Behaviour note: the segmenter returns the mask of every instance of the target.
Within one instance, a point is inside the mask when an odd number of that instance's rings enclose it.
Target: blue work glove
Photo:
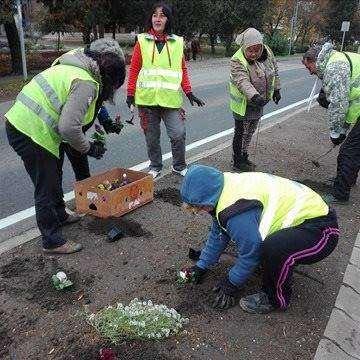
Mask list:
[[[274,90],[273,96],[273,100],[277,105],[281,99],[280,89],[276,90]]]
[[[267,102],[261,95],[257,94],[255,94],[250,100],[251,104],[255,106],[256,107],[260,108],[266,105],[267,103]]]

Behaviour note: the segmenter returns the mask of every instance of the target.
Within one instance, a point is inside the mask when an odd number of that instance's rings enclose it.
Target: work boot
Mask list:
[[[55,248],[47,249],[43,248],[43,252],[47,254],[57,254],[62,255],[74,253],[82,250],[82,244],[71,241],[67,241],[66,243],[60,246]]]
[[[240,307],[245,311],[249,313],[258,314],[263,314],[268,313],[274,310],[275,310],[275,308],[270,302],[268,297],[266,293],[262,291],[259,291],[261,292],[241,298],[239,302]]]
[[[232,166],[233,171],[240,172],[249,172],[254,171],[256,165],[249,160],[248,159],[248,155],[247,153],[243,153],[236,162],[234,159],[233,168]]]

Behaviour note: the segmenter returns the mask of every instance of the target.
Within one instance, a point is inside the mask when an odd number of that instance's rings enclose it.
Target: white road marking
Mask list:
[[[1,219],[0,220],[0,230],[15,224],[21,221],[29,218],[35,215],[35,208],[34,206],[27,209],[18,212]],[[231,128],[192,143],[186,146],[186,151],[190,151],[203,145],[221,138],[229,135],[233,133],[234,129]],[[282,113],[299,106],[309,101],[309,97],[300,101],[294,103],[272,112],[267,114],[263,116],[261,120],[264,120]],[[145,161],[130,168],[131,170],[140,171],[145,169],[149,166],[150,162],[149,161]],[[74,192],[72,191],[65,194],[64,197],[65,202],[69,201],[74,199]],[[162,156],[162,160],[169,160],[172,156],[171,151]]]

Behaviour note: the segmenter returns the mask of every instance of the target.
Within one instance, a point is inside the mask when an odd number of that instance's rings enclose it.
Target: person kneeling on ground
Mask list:
[[[200,282],[210,268],[216,264],[231,239],[235,242],[237,249],[237,259],[226,278],[222,279],[213,290],[212,307],[222,309],[233,307],[242,286],[257,266],[262,262],[263,270],[263,283],[261,292],[242,298],[239,303],[242,309],[251,313],[266,313],[276,309],[285,310],[290,303],[292,271],[297,264],[310,264],[318,262],[327,257],[336,247],[339,234],[336,214],[322,199],[317,193],[304,185],[281,177],[259,172],[251,172],[236,174],[227,172],[223,173],[215,168],[201,165],[195,165],[190,167],[182,183],[181,195],[185,208],[194,213],[207,212],[213,217],[212,227],[205,245],[195,266],[184,270],[195,283]]]
[[[15,103],[5,115],[6,121],[6,130],[9,143],[24,162],[24,166],[34,185],[35,208],[37,224],[41,233],[44,253],[68,254],[81,250],[83,245],[71,241],[67,241],[62,237],[61,228],[64,224],[71,223],[80,219],[66,213],[63,197],[62,182],[61,146],[64,141],[81,154],[100,159],[107,150],[102,144],[88,141],[83,132],[83,128],[90,124],[103,102],[108,100],[112,101],[116,90],[123,84],[125,77],[125,63],[123,53],[118,43],[111,39],[98,39],[85,49],[76,49],[64,54],[49,68],[35,76],[21,91],[17,97]]]

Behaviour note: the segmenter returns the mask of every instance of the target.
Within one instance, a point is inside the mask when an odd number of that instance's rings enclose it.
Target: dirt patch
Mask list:
[[[301,183],[307,186],[313,190],[320,193],[321,194],[327,193],[331,193],[332,189],[333,189],[331,185],[323,182],[320,182],[309,179],[298,179],[294,181],[296,181]]]
[[[182,203],[179,189],[173,188],[164,188],[166,189],[162,189],[155,192],[154,196],[158,199],[165,202],[170,203],[175,206],[181,206]]]
[[[168,360],[172,359],[177,360],[173,356],[169,357],[161,354],[156,345],[153,343],[136,341],[132,342],[125,342],[119,345],[115,346],[105,342],[94,345],[95,346],[85,347],[81,346],[78,342],[69,346],[59,359],[64,360],[72,359],[81,360],[94,360],[99,359],[99,350],[102,348],[111,348],[116,355],[118,359],[125,360],[152,360],[156,359],[161,360]]]
[[[125,237],[151,237],[153,236],[151,232],[146,230],[142,228],[141,224],[133,220],[123,218],[115,219],[114,218],[108,219],[103,219],[95,218],[82,226],[86,226],[86,231],[92,232],[93,234],[100,235],[106,235],[112,227],[116,226],[120,230],[124,233]]]
[[[0,310],[0,358],[1,358],[7,354],[7,350],[10,345],[12,342],[11,338],[10,338],[8,329],[6,323],[5,317],[5,313],[4,312]]]
[[[14,258],[8,263],[3,265],[0,269],[1,278],[0,276],[0,292],[3,291],[11,296],[19,297],[31,303],[35,303],[47,310],[57,310],[76,301],[78,297],[77,294],[84,288],[89,288],[94,280],[94,276],[89,274],[82,276],[71,268],[66,268],[59,266],[57,258],[44,258],[39,256],[34,258],[27,257],[23,258]],[[65,272],[75,285],[64,291],[57,291],[53,286],[51,282],[51,276],[60,270]]]

